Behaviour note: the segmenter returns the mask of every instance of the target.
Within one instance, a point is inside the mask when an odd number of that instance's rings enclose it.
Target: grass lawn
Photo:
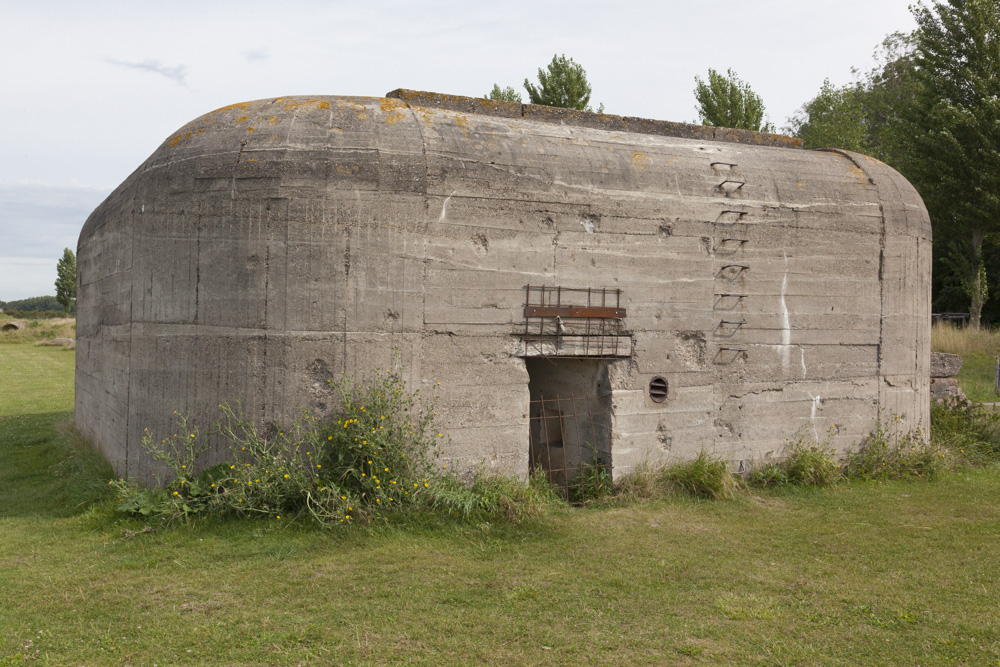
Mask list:
[[[978,332],[967,329],[960,329],[947,324],[934,326],[932,333],[932,350],[957,354],[963,356],[963,365],[958,377],[959,385],[969,399],[976,402],[1000,402],[1000,398],[995,393],[995,370],[996,356],[1000,351],[1000,333],[985,328]]]
[[[599,509],[554,508],[532,523],[514,526],[464,524],[439,518],[324,532],[274,521],[201,523],[141,534],[142,525],[89,507],[96,490],[85,483],[103,470],[60,425],[71,409],[72,352],[26,345],[0,345],[0,369],[6,378],[29,368],[0,398],[0,600],[0,665],[20,664],[26,655],[42,664],[435,664],[879,664],[1000,664],[1000,470],[993,468],[945,475],[931,483],[844,484],[832,488],[743,495],[732,501],[701,502],[682,498]]]

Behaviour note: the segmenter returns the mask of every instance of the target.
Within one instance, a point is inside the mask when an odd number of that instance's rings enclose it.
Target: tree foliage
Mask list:
[[[929,6],[919,5],[912,9],[918,25],[914,54],[916,90],[915,105],[902,110],[912,153],[920,157],[908,165],[910,175],[918,184],[937,228],[945,229],[959,254],[966,260],[961,275],[963,287],[970,299],[970,320],[977,327],[987,296],[983,242],[1000,232],[1000,60],[1000,4],[995,0],[949,0]]]
[[[65,247],[64,252],[57,265],[57,278],[55,284],[56,298],[67,316],[70,313],[75,303],[76,295],[76,260],[75,255],[71,249]]]
[[[494,84],[493,89],[486,95],[486,99],[511,102],[522,103],[522,96],[511,86],[501,89],[498,84]]]
[[[524,86],[529,95],[530,103],[535,104],[576,109],[586,111],[593,111],[589,105],[592,91],[583,67],[564,55],[555,55],[547,67],[538,69],[538,86],[533,85],[526,77]],[[604,108],[602,103],[597,110],[600,114]]]
[[[697,103],[696,108],[701,123],[707,125],[767,132],[774,132],[774,126],[765,119],[765,110],[761,97],[750,88],[749,84],[739,79],[731,68],[724,76],[710,67],[707,81],[695,76],[696,86],[694,92]]]

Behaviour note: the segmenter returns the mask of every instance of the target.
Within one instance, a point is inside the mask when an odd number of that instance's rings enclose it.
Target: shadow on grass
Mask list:
[[[91,444],[78,435],[72,426],[72,412],[65,411],[0,417],[0,509],[0,517],[64,517],[79,514],[92,504],[108,496],[107,482],[113,477],[112,469]]]

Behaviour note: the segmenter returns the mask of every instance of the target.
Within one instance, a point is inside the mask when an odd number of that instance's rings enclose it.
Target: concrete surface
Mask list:
[[[841,151],[804,151],[788,138],[742,132],[394,90],[395,97],[286,97],[231,105],[201,116],[170,136],[86,221],[78,246],[76,424],[106,453],[120,475],[148,477],[157,469],[140,448],[141,433],[170,433],[175,409],[207,427],[221,402],[238,400],[259,422],[288,422],[301,406],[324,412],[334,406],[321,383],[342,371],[361,375],[399,361],[409,387],[438,391],[440,424],[452,440],[443,455],[463,470],[481,466],[525,475],[529,456],[529,375],[524,358],[539,354],[523,341],[526,285],[622,289],[624,344],[604,365],[610,394],[612,459],[616,478],[639,463],[691,458],[704,448],[739,466],[780,454],[786,439],[802,427],[820,436],[836,425],[835,447],[844,448],[872,429],[880,408],[915,427],[929,422],[929,376],[931,231],[918,193],[896,172],[875,159]],[[668,400],[655,404],[646,391],[654,375],[669,380]],[[556,342],[546,352],[557,356],[575,348]]]

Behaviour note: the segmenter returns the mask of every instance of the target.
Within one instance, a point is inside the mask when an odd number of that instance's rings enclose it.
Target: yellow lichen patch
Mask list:
[[[338,126],[332,126],[330,129],[330,131],[337,131],[343,134],[343,129]]]
[[[185,134],[179,134],[173,137],[168,141],[168,145],[172,148],[177,146],[182,140],[187,139],[193,136],[193,132],[188,132]]]
[[[242,117],[237,118],[235,122],[239,123],[248,121],[248,116],[246,115],[240,116]]]
[[[323,100],[308,100],[299,103],[291,102],[284,106],[284,110],[294,110],[302,112],[310,112],[310,111],[326,109],[330,107],[330,102]]]
[[[251,126],[249,127],[248,128],[248,133],[253,133],[255,128],[253,127],[255,126]]]
[[[805,188],[803,182],[798,180],[797,185],[798,190],[803,191],[804,191]]]
[[[242,110],[248,109],[250,106],[250,102],[245,102],[241,103],[237,103],[225,106],[215,110],[209,113],[209,116],[223,112],[237,109]]]
[[[402,120],[407,116],[403,113],[397,112],[395,113],[390,113],[385,116],[385,120],[388,124],[393,125]]]
[[[650,163],[650,159],[641,152],[636,152],[632,154],[631,162],[632,160],[632,166],[637,169],[645,169]]]
[[[369,116],[366,112],[361,112],[357,114],[357,118],[360,120],[368,120]]]
[[[470,126],[467,117],[463,115],[455,115],[454,117],[455,121],[461,128],[466,129]]]
[[[404,103],[397,99],[393,98],[383,98],[381,105],[381,110],[387,113],[405,107],[405,103]]]
[[[337,100],[338,108],[344,109],[345,108],[349,108],[355,110],[362,110],[366,108],[364,104],[348,100]]]
[[[255,163],[253,162],[257,162],[257,159],[255,158],[249,158],[248,162]]]
[[[278,140],[279,136],[276,134],[272,134],[270,138],[271,141],[275,141]]]
[[[278,122],[277,116],[272,115],[267,118],[267,123],[270,127],[271,126],[277,125],[279,121]]]
[[[204,128],[201,128],[197,130],[196,135],[201,134],[204,130]]]
[[[335,169],[338,174],[345,176],[353,176],[358,174],[361,168],[357,165],[336,165]]]

